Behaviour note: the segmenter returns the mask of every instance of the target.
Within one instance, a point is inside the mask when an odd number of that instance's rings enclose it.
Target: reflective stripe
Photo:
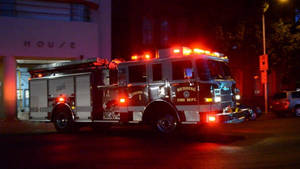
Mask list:
[[[83,120],[82,120],[79,119],[74,121],[78,122],[92,122],[92,120]]]
[[[75,111],[76,109],[76,112],[91,112],[92,111],[92,107],[90,106],[80,106],[76,107]]]
[[[202,112],[217,111],[222,110],[221,105],[222,104],[212,104],[210,105],[184,105],[176,106],[177,110],[182,111],[195,111]]]
[[[190,121],[199,122],[200,120],[200,116],[198,111],[186,111],[184,112],[186,119],[186,121]]]
[[[144,111],[146,107],[144,106],[128,106],[128,111],[138,111],[136,112],[140,111],[143,112]]]

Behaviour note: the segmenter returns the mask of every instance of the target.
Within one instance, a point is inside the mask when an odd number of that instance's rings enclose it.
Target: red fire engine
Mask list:
[[[247,109],[241,110],[236,109],[236,100],[240,97],[236,88],[235,83],[230,74],[227,57],[217,52],[212,52],[196,48],[192,49],[184,47],[160,50],[156,56],[152,58],[150,54],[132,56],[132,61],[121,62],[117,60],[110,62],[99,58],[60,63],[56,63],[48,65],[41,65],[30,70],[31,75],[30,86],[30,119],[34,121],[42,121],[53,122],[56,128],[60,132],[67,132],[73,130],[79,124],[83,125],[123,123],[141,123],[153,125],[159,131],[163,133],[171,133],[180,125],[216,123],[232,123],[244,121],[248,113]]]

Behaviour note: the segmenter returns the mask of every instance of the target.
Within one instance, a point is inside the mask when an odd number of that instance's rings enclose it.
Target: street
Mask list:
[[[270,118],[262,117],[254,121],[250,121],[240,124],[234,124],[218,126],[213,126],[200,128],[186,129],[174,135],[166,137],[159,135],[145,127],[115,127],[106,132],[94,132],[86,127],[78,133],[66,134],[61,134],[57,133],[52,129],[40,130],[35,126],[38,132],[12,133],[5,132],[0,135],[1,155],[0,161],[2,169],[39,168],[70,168],[87,169],[94,168],[117,169],[161,169],[165,168],[176,169],[197,169],[202,168],[209,169],[214,168],[218,169],[222,168],[227,169],[247,168],[251,169],[255,168],[260,169],[273,168],[300,168],[300,118],[289,117],[287,118],[279,118],[271,116]]]

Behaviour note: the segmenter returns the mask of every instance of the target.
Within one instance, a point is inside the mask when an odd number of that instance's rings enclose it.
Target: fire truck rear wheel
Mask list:
[[[178,124],[177,120],[175,116],[169,113],[165,113],[165,114],[160,115],[155,122],[155,126],[158,131],[163,134],[169,134],[173,133],[176,129]]]
[[[64,132],[62,133],[70,132],[75,130],[75,126],[74,126],[71,114],[65,111],[60,111],[57,113],[56,114],[54,118],[54,123],[55,127],[58,132]]]

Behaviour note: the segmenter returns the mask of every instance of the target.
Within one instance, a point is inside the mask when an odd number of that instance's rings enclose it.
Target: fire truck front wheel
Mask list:
[[[158,116],[156,121],[155,122],[155,126],[158,131],[163,134],[169,134],[174,132],[177,127],[178,122],[177,121],[176,117],[173,115],[169,113],[164,113],[166,114],[162,114]]]
[[[56,113],[54,119],[54,123],[55,127],[58,132],[65,132],[63,133],[74,131],[75,127],[73,123],[72,117],[70,113],[65,111],[60,111]]]

